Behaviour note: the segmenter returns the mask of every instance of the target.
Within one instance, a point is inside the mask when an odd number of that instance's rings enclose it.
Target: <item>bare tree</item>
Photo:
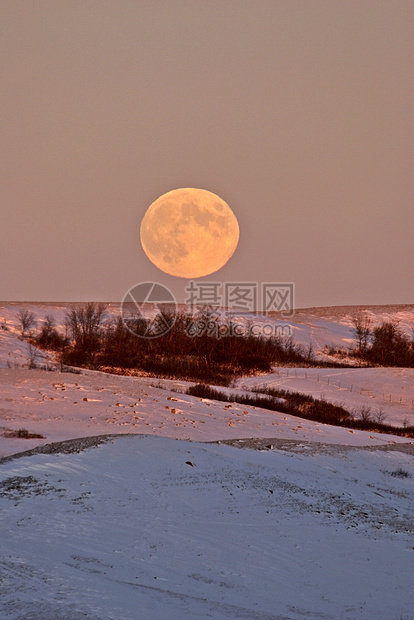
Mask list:
[[[65,322],[74,341],[75,340],[92,337],[99,332],[101,325],[106,313],[106,306],[101,303],[89,302],[79,307],[72,307],[66,314],[66,318]]]
[[[84,305],[79,307],[72,307],[66,314],[66,318],[65,323],[74,343],[74,349],[78,352],[80,360],[86,360],[94,356],[95,352],[99,349],[103,321],[106,315],[106,306],[101,303],[89,302]]]
[[[28,343],[28,348],[27,353],[29,364],[29,369],[33,369],[37,368],[37,362],[39,358],[40,354],[39,350],[31,343]]]
[[[36,325],[36,319],[35,314],[27,309],[21,309],[16,315],[21,331],[21,339],[25,338],[27,331],[35,327]]]
[[[358,354],[361,355],[366,351],[370,335],[371,335],[372,320],[369,317],[366,312],[358,312],[353,316],[351,320],[353,327],[353,333],[358,345]]]
[[[399,329],[397,321],[386,321],[374,329],[371,336],[372,340],[372,345],[369,351],[369,356],[372,361],[387,366],[400,366],[413,367],[414,363],[414,357],[409,338]]]
[[[43,320],[43,325],[45,329],[49,331],[55,328],[56,326],[56,321],[54,316],[49,314],[45,316]]]

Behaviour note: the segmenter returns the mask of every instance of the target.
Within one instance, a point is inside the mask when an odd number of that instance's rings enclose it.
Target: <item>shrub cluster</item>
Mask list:
[[[292,392],[281,389],[267,388],[258,388],[251,393],[239,394],[233,393],[229,394],[205,384],[196,384],[188,388],[187,394],[203,398],[228,402],[235,402],[267,409],[326,424],[376,432],[399,435],[407,437],[414,437],[414,426],[394,427],[374,420],[371,416],[365,415],[358,417],[340,405],[336,405],[321,398],[317,398],[298,392]]]
[[[47,315],[44,319],[41,328],[34,341],[41,349],[59,351],[67,344],[67,339],[57,331],[54,317],[51,315]]]
[[[305,352],[289,338],[256,336],[247,330],[233,329],[230,321],[221,337],[217,337],[218,329],[202,330],[195,336],[191,335],[191,326],[200,321],[209,324],[220,319],[207,315],[195,317],[183,312],[176,317],[165,315],[163,319],[171,322],[171,328],[166,334],[156,338],[142,338],[135,334],[144,335],[148,326],[144,319],[136,318],[134,324],[129,323],[129,330],[122,318],[107,320],[104,307],[97,304],[88,304],[84,307],[72,308],[67,314],[66,323],[70,338],[63,345],[61,351],[62,364],[76,366],[86,366],[94,368],[141,371],[156,376],[227,385],[238,376],[260,372],[269,372],[274,364],[303,364],[312,362],[311,352]]]
[[[148,321],[138,316],[129,320],[128,327],[121,317],[115,318],[108,315],[103,304],[91,302],[74,306],[67,311],[65,320],[66,336],[59,334],[52,316],[46,316],[41,324],[38,334],[32,337],[32,342],[41,348],[58,351],[62,367],[89,367],[117,373],[144,373],[165,378],[171,378],[222,385],[229,385],[236,377],[259,372],[270,372],[273,365],[344,366],[340,363],[316,363],[311,346],[306,350],[295,344],[292,338],[277,335],[271,336],[256,335],[231,319],[223,319],[207,309],[195,316],[182,312],[175,316],[164,313],[161,319],[172,328],[164,335],[157,338],[138,337],[147,335]]]
[[[384,322],[379,326],[374,328],[371,334],[371,346],[365,352],[367,359],[372,362],[385,366],[414,367],[414,339],[410,340],[398,327],[396,323],[390,322]]]
[[[398,327],[398,323],[393,321],[383,321],[380,325],[373,327],[372,322],[365,314],[360,313],[354,316],[352,320],[354,337],[356,342],[356,347],[353,351],[355,356],[369,363],[385,366],[408,367],[414,367],[414,338],[410,338]]]

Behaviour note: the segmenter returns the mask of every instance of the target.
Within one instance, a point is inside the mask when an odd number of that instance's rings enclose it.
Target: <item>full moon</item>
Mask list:
[[[161,196],[149,206],[141,223],[140,234],[141,243],[144,251],[152,263],[167,274],[189,279],[201,277],[213,273],[225,265],[236,249],[239,238],[239,227],[237,219],[228,205],[217,195],[207,190],[191,188],[174,189]]]

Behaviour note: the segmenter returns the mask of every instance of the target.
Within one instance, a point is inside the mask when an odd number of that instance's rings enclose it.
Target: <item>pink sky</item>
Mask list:
[[[120,300],[132,285],[151,280],[162,282],[181,298],[187,281],[164,274],[151,264],[139,245],[139,224],[148,206],[162,193],[180,187],[200,187],[221,195],[240,220],[240,244],[229,264],[205,281],[295,282],[297,307],[320,305],[414,303],[413,254],[413,199],[414,3],[409,1],[239,0],[182,1],[73,0],[69,2],[4,0],[0,5],[1,153],[0,299],[7,300]]]

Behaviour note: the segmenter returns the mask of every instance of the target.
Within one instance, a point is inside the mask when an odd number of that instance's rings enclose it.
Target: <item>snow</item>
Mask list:
[[[65,304],[1,304],[0,323],[5,318],[8,330],[0,328],[0,459],[0,494],[0,617],[10,620],[26,620],[234,618],[299,620],[305,618],[389,620],[412,617],[414,607],[413,582],[413,441],[407,438],[334,427],[255,407],[198,398],[184,394],[189,383],[138,377],[122,377],[86,370],[79,374],[27,369],[27,344],[18,339],[14,313],[21,307],[28,307],[40,317],[55,313],[59,325],[63,323]],[[238,392],[266,385],[305,392],[356,409],[369,404],[374,414],[382,407],[387,423],[400,424],[413,419],[414,369],[366,368],[339,369],[279,368],[269,375],[240,378],[233,389]],[[349,337],[349,312],[313,310],[307,317],[301,313],[295,324],[304,344],[318,340],[318,347]],[[110,434],[105,443],[83,450],[78,442],[70,443],[71,453],[57,446],[44,453],[10,456],[52,442]],[[8,438],[8,432],[22,428],[45,435],[44,440]],[[382,314],[404,316],[406,330],[412,322],[412,310],[386,310]],[[41,363],[52,368],[52,361],[44,358]]]
[[[412,455],[395,450],[332,447],[316,451],[308,443],[291,449],[245,450],[221,444],[204,444],[147,436],[124,437],[78,454],[36,455],[4,463],[0,470],[2,530],[8,534],[1,539],[1,618],[31,618],[167,619],[193,618],[356,618],[388,620],[413,609]],[[401,468],[412,476],[403,478],[390,475]],[[19,491],[12,489],[21,480]]]
[[[334,427],[281,413],[241,404],[221,402],[190,396],[173,390],[185,391],[189,384],[184,382],[159,380],[143,377],[115,376],[93,371],[82,371],[82,375],[38,370],[0,369],[0,404],[3,433],[23,428],[45,436],[44,440],[12,439],[0,436],[0,457],[47,443],[91,435],[114,433],[139,433],[159,435],[173,438],[206,441],[237,438],[266,437],[358,445],[382,445],[408,441],[401,437]],[[276,375],[239,380],[244,384],[274,384],[281,378]],[[350,397],[363,398],[344,389],[344,394]],[[316,381],[302,380],[305,385],[318,385]]]
[[[332,403],[341,405],[351,411],[356,412],[357,416],[362,407],[370,407],[373,418],[382,410],[385,423],[401,427],[405,422],[409,425],[414,425],[414,369],[410,368],[276,368],[271,375],[245,378],[239,380],[237,384],[238,388],[249,390],[266,387],[270,388],[297,391],[318,398],[324,398]]]

